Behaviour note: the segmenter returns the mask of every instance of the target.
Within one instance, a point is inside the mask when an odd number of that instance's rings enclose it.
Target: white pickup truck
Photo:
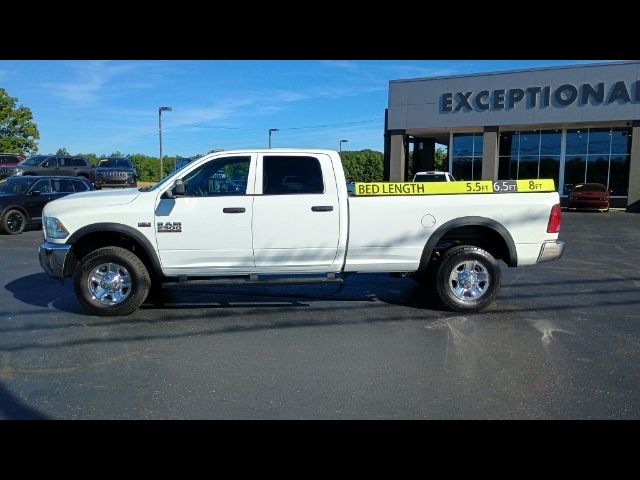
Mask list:
[[[513,193],[516,184],[493,187],[501,193],[349,196],[339,153],[326,150],[269,149],[214,152],[170,175],[151,188],[79,193],[48,203],[43,212],[44,243],[39,248],[39,263],[48,274],[59,279],[72,276],[77,299],[90,311],[101,316],[124,315],[133,312],[165,282],[206,281],[216,285],[271,283],[341,282],[349,272],[387,272],[411,275],[416,281],[432,285],[443,302],[453,310],[472,312],[489,306],[498,292],[502,277],[497,259],[512,267],[530,265],[560,258],[565,244],[557,239],[561,221],[558,192]],[[481,182],[452,182],[444,185],[466,186],[465,192],[482,190]],[[439,184],[397,184],[402,186],[435,187]],[[371,193],[381,190],[364,185],[357,189]]]

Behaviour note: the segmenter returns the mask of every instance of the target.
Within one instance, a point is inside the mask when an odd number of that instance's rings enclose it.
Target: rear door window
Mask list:
[[[320,194],[324,193],[324,186],[321,167],[318,159],[313,157],[303,156],[269,156],[263,157],[263,194],[272,195],[303,194]]]
[[[74,193],[74,188],[72,182],[68,179],[53,179],[52,181],[53,189],[53,193]]]
[[[89,190],[89,186],[84,182],[80,180],[71,180],[73,184],[75,192],[81,192]]]

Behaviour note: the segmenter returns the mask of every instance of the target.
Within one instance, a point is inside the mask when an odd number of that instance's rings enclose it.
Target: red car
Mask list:
[[[609,211],[610,201],[610,195],[611,191],[603,184],[595,183],[582,183],[574,186],[574,187],[569,194],[568,205],[568,209],[595,209],[606,212]]]
[[[0,179],[7,177],[13,174],[14,169],[18,163],[26,158],[22,155],[11,153],[0,153]]]

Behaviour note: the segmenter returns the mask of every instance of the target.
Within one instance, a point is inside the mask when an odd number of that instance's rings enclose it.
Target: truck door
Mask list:
[[[298,269],[306,271],[323,271],[333,263],[336,257],[339,239],[339,204],[335,178],[330,158],[325,154],[311,154],[259,153],[253,223],[253,248],[257,270],[292,271]]]
[[[256,154],[236,154],[223,157],[217,157],[195,168],[186,167],[181,177],[184,183],[186,196],[172,199],[161,193],[156,207],[154,227],[156,233],[157,245],[163,267],[168,275],[192,274],[196,275],[245,273],[254,271],[252,243],[253,184]]]

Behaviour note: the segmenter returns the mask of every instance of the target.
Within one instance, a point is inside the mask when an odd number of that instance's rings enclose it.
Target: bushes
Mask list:
[[[382,181],[384,169],[383,160],[383,154],[380,152],[367,149],[359,151],[342,151],[341,158],[347,181],[362,182],[373,182]]]
[[[160,165],[159,158],[145,155],[143,154],[134,154],[128,156],[136,169],[138,174],[138,180],[144,182],[154,182],[159,180],[160,176]],[[166,176],[173,168],[175,161],[175,157],[163,157],[163,173],[162,177]]]

